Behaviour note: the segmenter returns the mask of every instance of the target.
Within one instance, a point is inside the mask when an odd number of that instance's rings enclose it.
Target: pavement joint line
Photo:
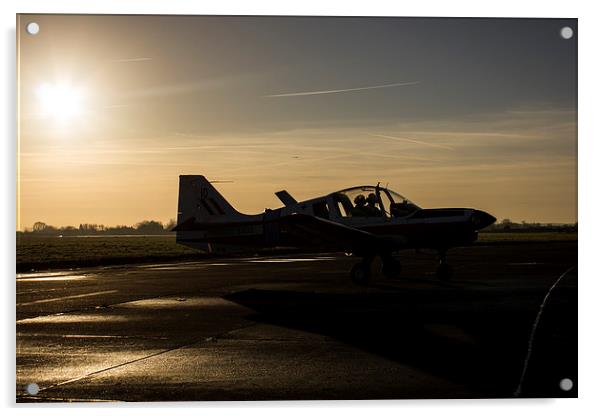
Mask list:
[[[35,294],[47,292],[58,291],[63,289],[57,288],[49,288],[47,289],[32,289],[19,292],[16,293],[17,296],[21,296],[26,295]]]
[[[551,293],[565,276],[575,269],[576,265],[573,265],[561,274],[560,276],[552,285],[548,290],[540,306],[534,322],[532,328],[528,343],[527,353],[525,359],[520,379],[517,387],[514,393],[514,397],[520,397],[522,390],[522,386],[526,374],[529,361],[532,354],[533,348],[533,344],[535,335],[539,322]]]
[[[46,299],[36,300],[38,301],[26,302],[17,304],[16,306],[28,306],[36,304],[49,303],[58,301],[67,300],[86,297],[93,296],[109,294],[118,292],[118,290],[110,290],[106,291],[102,291],[83,294],[77,295],[73,295],[56,298]]]
[[[96,376],[100,374],[154,357],[191,346],[198,344],[209,343],[214,342],[218,339],[231,332],[259,325],[256,321],[248,325],[236,328],[211,336],[198,339],[194,341],[163,350],[132,360],[118,364],[109,367],[85,374],[81,376],[77,377],[45,387],[39,389],[40,392],[76,382],[88,378]],[[28,398],[33,396],[26,394],[17,395],[17,398]]]
[[[186,294],[182,294],[182,292],[176,292],[168,294],[163,295],[148,297],[143,297],[139,299],[134,299],[116,303],[109,304],[97,305],[75,309],[67,310],[62,312],[46,314],[37,315],[32,317],[24,318],[15,321],[17,324],[26,321],[36,319],[41,317],[56,316],[60,316],[80,312],[91,310],[95,310],[99,307],[107,308],[112,307],[119,307],[119,305],[127,304],[128,303],[142,301],[156,299],[167,298],[176,296],[185,297]],[[18,304],[15,306],[22,306],[27,304]],[[118,290],[114,290],[112,291],[106,291],[109,292],[118,292]],[[223,297],[221,296],[215,296],[218,297]]]
[[[112,399],[100,399],[78,398],[64,398],[46,397],[42,397],[26,395],[21,395],[16,398],[26,399],[24,398],[31,400],[32,402],[43,401],[41,402],[70,403],[81,403],[79,402],[88,403],[119,403],[123,402],[122,400]]]
[[[162,350],[155,353],[151,354],[132,360],[102,369],[89,373],[83,375],[78,377],[67,380],[62,382],[56,383],[46,387],[40,388],[39,392],[45,391],[50,389],[79,381],[86,378],[93,377],[99,374],[113,370],[131,364],[150,358],[160,355],[182,348],[193,345],[199,342],[203,341],[197,341],[190,343],[173,347],[168,349]]]
[[[135,335],[106,335],[84,334],[56,334],[34,333],[25,333],[19,332],[16,336],[25,337],[32,337],[61,338],[90,338],[113,339],[134,339],[157,340],[169,340],[168,337],[155,336]]]

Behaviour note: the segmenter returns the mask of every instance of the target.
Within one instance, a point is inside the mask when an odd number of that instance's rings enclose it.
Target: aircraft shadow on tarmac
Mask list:
[[[470,397],[512,397],[521,376],[529,338],[541,297],[531,293],[514,295],[512,302],[496,293],[470,292],[453,289],[440,291],[400,291],[396,292],[341,294],[252,289],[230,294],[224,298],[257,311],[246,319],[255,321],[324,335],[344,343],[398,362],[465,386]],[[559,379],[570,376],[576,381],[577,362],[576,309],[576,288],[558,288],[557,298],[564,299],[549,307],[538,328],[535,349],[523,384],[522,397],[576,397],[577,388],[569,392],[562,392],[558,386]],[[433,397],[432,393],[425,392],[424,398]]]

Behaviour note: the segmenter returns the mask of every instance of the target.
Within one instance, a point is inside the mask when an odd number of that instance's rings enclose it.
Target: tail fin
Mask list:
[[[205,223],[226,221],[235,217],[242,216],[226,200],[204,176],[198,175],[180,175],[178,206],[178,216],[177,221],[178,225],[186,222],[193,221]]]

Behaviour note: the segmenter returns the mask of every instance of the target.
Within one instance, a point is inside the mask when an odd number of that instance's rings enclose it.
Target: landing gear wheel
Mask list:
[[[437,268],[436,271],[436,275],[439,280],[443,281],[447,281],[451,279],[453,275],[453,269],[451,265],[447,263],[440,263]]]
[[[364,284],[369,282],[371,277],[371,270],[369,264],[361,263],[357,263],[359,264],[354,265],[350,273],[351,280],[355,283],[360,284]]]
[[[395,259],[391,258],[383,261],[382,268],[382,273],[385,277],[390,278],[399,278],[401,273],[401,263]]]

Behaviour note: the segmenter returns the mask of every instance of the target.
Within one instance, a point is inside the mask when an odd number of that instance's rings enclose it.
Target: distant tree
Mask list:
[[[78,229],[72,226],[63,226],[65,227],[60,227],[58,230],[59,233],[63,235],[74,235],[78,233]]]
[[[65,236],[84,235],[118,235],[141,234],[154,235],[171,234],[171,230],[176,224],[176,219],[171,219],[165,224],[159,221],[151,220],[142,221],[132,226],[121,225],[113,226],[106,226],[102,224],[82,223],[76,227],[72,226],[66,226],[56,227],[47,224],[41,221],[35,222],[31,228],[25,228],[22,232],[23,234],[30,233],[45,235],[61,235]]]
[[[133,234],[137,231],[133,227],[124,225],[118,225],[114,227],[109,227],[104,230],[108,234],[116,234],[120,235]]]
[[[47,234],[55,234],[59,233],[59,231],[56,227],[46,224],[42,222],[35,222],[32,230],[34,233]]]
[[[80,224],[79,226],[79,230],[80,234],[97,234],[100,228],[98,224]]]
[[[171,231],[176,225],[177,224],[175,219],[171,219],[164,225],[164,229],[167,231]]]
[[[152,220],[146,220],[136,224],[136,229],[138,233],[143,234],[150,234],[148,235],[156,234],[160,234],[164,233],[163,225],[161,222]]]
[[[501,224],[502,228],[506,230],[511,228],[513,224],[511,220],[509,219],[503,219],[501,222]]]
[[[35,222],[33,225],[33,232],[43,232],[47,230],[48,226],[46,223],[42,222]]]

